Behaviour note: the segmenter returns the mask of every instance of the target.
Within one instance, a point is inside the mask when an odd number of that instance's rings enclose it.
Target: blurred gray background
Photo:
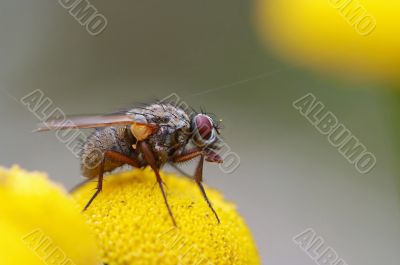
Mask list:
[[[45,171],[53,179],[70,187],[81,181],[78,161],[53,133],[39,134],[30,133],[39,120],[19,102],[20,98],[38,88],[67,114],[110,112],[137,102],[147,102],[176,93],[195,108],[202,107],[223,119],[225,140],[241,159],[240,167],[232,174],[225,174],[213,165],[207,165],[205,172],[206,183],[221,190],[228,199],[235,202],[252,231],[264,264],[311,264],[315,263],[291,239],[310,226],[349,264],[378,265],[397,265],[400,258],[400,218],[399,177],[397,141],[394,126],[397,103],[394,92],[374,85],[355,83],[316,74],[284,64],[260,42],[252,23],[252,2],[238,0],[208,1],[91,1],[108,20],[107,28],[99,36],[92,36],[56,1],[0,1],[0,150],[0,164],[4,166],[18,164],[27,169]],[[309,92],[314,93],[377,158],[376,167],[368,174],[362,175],[338,153],[316,129],[292,107],[291,102]]]

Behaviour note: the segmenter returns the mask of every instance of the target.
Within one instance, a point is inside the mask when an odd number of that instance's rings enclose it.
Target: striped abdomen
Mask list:
[[[83,176],[90,178],[96,177],[99,175],[100,167],[103,157],[104,151],[115,151],[130,157],[135,156],[135,151],[131,146],[136,143],[136,140],[127,126],[124,127],[106,127],[95,130],[87,139],[83,144],[81,154],[81,172]],[[107,159],[104,165],[104,172],[108,172],[123,165],[123,163],[116,161],[111,161]]]

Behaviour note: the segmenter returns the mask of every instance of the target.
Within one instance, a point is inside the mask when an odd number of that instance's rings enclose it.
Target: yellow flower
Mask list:
[[[167,186],[168,198],[179,227],[173,226],[155,181],[154,173],[149,169],[138,170],[107,176],[105,180],[104,189],[85,213],[81,216],[81,210],[93,193],[96,182],[86,183],[75,192],[74,196],[79,205],[60,187],[50,182],[45,174],[35,172],[29,173],[15,166],[8,170],[0,167],[0,256],[1,264],[18,264],[37,265],[41,264],[84,265],[99,265],[98,247],[102,262],[109,265],[118,264],[198,264],[230,264],[245,265],[260,264],[259,256],[250,232],[232,203],[226,202],[218,191],[206,189],[221,220],[219,225],[197,187],[192,181],[171,174],[162,176]]]
[[[101,250],[102,260],[105,264],[133,264],[137,265],[146,264],[184,264],[247,265],[260,264],[259,257],[253,240],[249,230],[243,220],[237,212],[234,205],[225,201],[219,192],[211,189],[206,190],[221,220],[218,225],[215,217],[203,199],[198,187],[190,180],[178,177],[172,174],[162,173],[162,177],[167,187],[167,196],[177,223],[177,229],[173,226],[155,179],[154,173],[149,169],[126,172],[107,176],[105,180],[103,190],[84,214],[90,226],[95,232]],[[96,182],[89,182],[78,189],[73,194],[82,208],[93,194]]]
[[[14,165],[11,169],[0,168],[0,263],[10,265],[18,264],[33,265],[39,264],[88,265],[99,264],[95,240],[92,234],[73,199],[60,187],[50,182],[45,174],[37,172],[29,173]]]
[[[398,17],[400,10],[400,1],[388,0],[324,0],[320,1],[312,0],[258,0],[255,8],[258,30],[263,39],[281,56],[287,60],[303,66],[305,65],[318,70],[325,70],[349,77],[389,80],[398,82],[400,75],[400,35],[398,31],[400,24]]]

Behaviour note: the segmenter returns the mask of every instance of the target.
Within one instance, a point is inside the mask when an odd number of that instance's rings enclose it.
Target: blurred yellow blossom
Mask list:
[[[69,195],[60,187],[50,182],[45,174],[37,172],[29,173],[14,165],[11,169],[0,168],[0,258],[1,264],[14,265],[21,264],[30,265],[43,264],[90,265],[99,264],[98,253],[96,248],[95,239],[75,203]]]
[[[348,77],[371,80],[382,80],[397,83],[400,79],[400,36],[399,32],[400,24],[399,14],[400,10],[400,1],[391,0],[262,0],[257,0],[255,8],[257,28],[264,41],[284,58],[299,65],[326,71]]]

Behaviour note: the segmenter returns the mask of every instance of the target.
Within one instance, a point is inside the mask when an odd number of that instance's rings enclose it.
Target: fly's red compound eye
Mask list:
[[[213,124],[211,119],[209,116],[202,114],[197,114],[194,118],[194,122],[195,128],[203,139],[208,140],[211,138],[213,129]]]

